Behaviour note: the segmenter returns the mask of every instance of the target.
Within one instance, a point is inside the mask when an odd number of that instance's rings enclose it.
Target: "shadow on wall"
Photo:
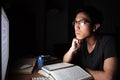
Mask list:
[[[55,44],[53,48],[54,50],[54,56],[58,57],[56,58],[61,58],[62,59],[64,55],[69,49],[71,44],[69,43],[62,43],[60,44]]]

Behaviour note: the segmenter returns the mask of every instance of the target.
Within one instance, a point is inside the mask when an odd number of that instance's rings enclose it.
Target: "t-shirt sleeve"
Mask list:
[[[105,43],[104,58],[105,59],[112,57],[117,57],[117,51],[115,42],[113,38],[109,38]]]

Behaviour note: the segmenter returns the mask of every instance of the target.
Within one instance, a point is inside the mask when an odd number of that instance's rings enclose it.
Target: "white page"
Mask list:
[[[49,65],[43,66],[44,69],[50,70],[54,70],[64,68],[69,67],[75,65],[73,64],[68,63],[60,62],[62,63],[57,63]]]
[[[39,70],[38,73],[44,76],[49,78],[49,80],[55,80],[52,76],[42,70]]]
[[[78,66],[73,66],[75,67],[71,67],[63,69],[55,70],[56,71],[51,71],[51,75],[57,80],[90,80],[92,78],[91,75],[86,72],[81,68]]]

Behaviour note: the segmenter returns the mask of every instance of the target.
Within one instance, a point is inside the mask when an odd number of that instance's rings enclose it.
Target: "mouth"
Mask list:
[[[78,32],[74,33],[77,35],[80,35],[80,33]]]
[[[82,36],[81,32],[75,32],[76,38],[81,39],[83,39]]]

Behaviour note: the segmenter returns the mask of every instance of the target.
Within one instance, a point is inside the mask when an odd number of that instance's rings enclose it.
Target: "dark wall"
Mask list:
[[[120,4],[119,0],[84,0],[84,4],[88,5],[89,4],[93,5],[94,6],[100,10],[103,14],[104,19],[103,26],[103,33],[116,33],[117,28],[120,27],[119,18],[120,20],[120,14],[119,16],[120,12],[120,8],[119,10]]]
[[[13,56],[20,56],[35,55],[46,54],[48,53],[57,55],[57,53],[54,53],[54,47],[68,42],[72,42],[71,41],[74,36],[74,29],[72,26],[72,22],[74,18],[74,13],[76,9],[84,5],[93,5],[102,11],[104,18],[105,19],[103,25],[103,33],[108,33],[116,35],[116,34],[120,33],[120,22],[119,24],[120,12],[119,8],[120,6],[118,0],[107,0],[109,1],[101,0],[61,0],[59,1],[53,0],[11,0],[4,0],[4,5],[5,9],[7,12],[10,22],[10,55]]]
[[[61,1],[51,0],[53,1],[48,1],[47,6],[46,22],[46,49],[48,52],[53,54],[54,45],[57,44],[62,43],[66,43],[68,39],[68,1],[66,0]]]
[[[19,57],[24,55],[31,54],[35,51],[36,51],[36,25],[35,27],[36,20],[34,6],[30,6],[36,3],[31,4],[33,3],[32,2],[24,1],[20,0],[22,1],[18,1],[12,0],[10,1],[4,2],[4,5],[3,5],[6,11],[7,15],[9,19],[10,25],[9,29],[10,29],[10,55],[11,58],[18,56]]]

